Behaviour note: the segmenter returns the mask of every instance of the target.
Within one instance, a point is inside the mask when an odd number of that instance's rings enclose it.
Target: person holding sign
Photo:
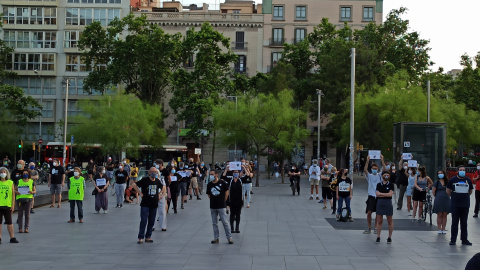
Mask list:
[[[403,206],[403,199],[406,193],[408,184],[408,176],[407,172],[408,168],[408,162],[403,160],[404,159],[400,159],[397,172],[396,179],[397,189],[398,187],[399,192],[397,204],[397,210],[401,210]],[[409,212],[410,210],[410,203],[407,203],[407,206]]]
[[[179,189],[179,181],[181,181],[182,177],[179,173],[176,172],[176,168],[172,165],[169,169],[169,174],[167,178],[168,182],[168,184],[167,184],[170,188],[171,199],[167,203],[168,209],[167,207],[168,210],[170,206],[170,202],[173,204],[174,214],[177,214],[177,203],[180,190]],[[182,205],[183,207],[183,202]]]
[[[55,206],[55,195],[58,195],[58,203],[57,208],[60,208],[61,206],[62,189],[64,185],[65,179],[65,173],[64,169],[60,164],[59,160],[55,157],[53,160],[53,165],[50,171],[48,186],[50,188],[50,192],[52,200],[52,204],[51,204],[50,208],[54,208]]]
[[[32,204],[33,196],[36,192],[36,188],[34,182],[30,177],[30,172],[25,168],[22,173],[22,179],[18,181],[17,194],[16,198],[18,205],[18,219],[19,233],[24,233],[22,232],[28,233],[30,216],[30,211]],[[25,223],[23,223],[24,219],[23,218],[25,215]]]
[[[109,179],[106,174],[105,167],[101,166],[97,166],[97,172],[94,177],[94,181],[93,182],[95,186],[95,191],[94,189],[93,195],[95,195],[95,213],[98,214],[101,208],[104,212],[106,214],[108,210],[108,198],[107,189],[110,183]]]
[[[70,205],[70,219],[67,223],[75,223],[75,205],[77,205],[78,217],[80,223],[83,223],[83,204],[85,184],[85,179],[81,175],[81,170],[79,167],[75,167],[73,171],[74,176],[69,178],[68,186],[69,190],[68,193]]]
[[[336,216],[338,221],[339,220],[343,205],[343,201],[345,201],[346,207],[350,217],[350,221],[353,221],[351,214],[350,202],[352,198],[353,194],[352,181],[349,177],[347,177],[348,173],[348,169],[342,169],[339,171],[339,175],[337,179],[336,194],[336,198],[338,201],[337,216]]]
[[[466,177],[465,167],[461,164],[458,168],[458,174],[449,180],[447,184],[447,190],[446,188],[447,195],[451,196],[451,211],[452,215],[451,234],[451,240],[449,245],[455,245],[458,233],[458,227],[459,221],[461,228],[461,234],[460,238],[462,242],[462,245],[473,245],[468,239],[467,223],[470,204],[470,196],[473,190],[473,184],[470,178]]]
[[[392,198],[394,191],[394,184],[389,181],[390,175],[388,171],[382,171],[382,181],[376,185],[376,196],[377,200],[376,207],[376,218],[377,236],[376,243],[380,243],[380,239],[381,231],[383,223],[383,216],[385,215],[387,219],[389,232],[387,240],[387,244],[392,244],[393,222],[393,209]],[[382,160],[383,162],[383,155]]]
[[[366,179],[368,183],[368,197],[366,202],[366,206],[367,222],[368,228],[362,233],[366,234],[371,234],[371,229],[372,213],[376,211],[376,204],[377,206],[376,197],[376,190],[377,186],[382,180],[382,179],[379,173],[379,166],[374,162],[371,166],[371,173],[369,173],[367,165],[364,167],[364,171]],[[383,159],[383,155],[380,155],[382,166],[385,167]],[[370,163],[370,156],[367,156],[366,164]],[[377,215],[375,219],[375,225],[377,222]]]
[[[188,165],[186,166],[185,167],[184,162],[179,162],[179,166],[178,173],[182,176],[179,180],[179,187],[181,195],[181,209],[184,209],[183,203],[187,203],[187,193],[188,189],[187,185],[189,185],[190,181],[190,176],[192,172],[192,171],[188,169]]]
[[[10,180],[10,175],[8,169],[2,166],[0,169],[0,223],[6,224],[7,228],[10,238],[10,243],[20,243],[14,236],[14,232],[12,220],[12,213],[14,212],[15,204],[15,191],[14,184],[12,180]],[[0,226],[0,244],[1,242],[1,234],[2,226]]]
[[[423,203],[426,199],[426,191],[433,185],[433,181],[426,175],[426,171],[425,167],[420,167],[418,170],[418,174],[416,179],[415,180],[414,184],[413,197],[413,222],[415,219],[417,209],[418,206],[418,222],[422,221],[421,220],[423,209]]]

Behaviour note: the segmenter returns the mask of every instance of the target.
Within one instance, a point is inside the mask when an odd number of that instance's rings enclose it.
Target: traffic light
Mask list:
[[[32,147],[35,152],[36,146],[35,141],[34,143],[33,141],[32,146]]]
[[[20,150],[23,146],[23,140],[19,140],[19,143],[18,148],[20,148]]]

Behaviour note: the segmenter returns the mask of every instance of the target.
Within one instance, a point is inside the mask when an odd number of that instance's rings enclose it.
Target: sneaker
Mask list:
[[[32,208],[30,211],[31,214],[34,214],[35,213]]]
[[[312,195],[309,199],[309,200],[313,200],[313,199]]]
[[[376,243],[380,243],[380,237],[377,237],[376,242]]]
[[[240,231],[241,230],[237,229],[236,228],[235,233],[240,233]]]
[[[439,234],[443,234],[443,230],[439,230],[438,233]]]
[[[446,232],[445,229],[444,231],[443,229],[442,234],[444,234],[445,236]]]
[[[372,229],[368,228],[364,231],[363,230],[363,234],[371,234],[371,230]]]
[[[423,221],[423,220],[419,218],[418,221],[419,223]]]
[[[234,242],[232,238],[229,238],[228,241],[229,244],[233,244]]]
[[[320,200],[320,199],[317,195],[316,200]]]
[[[349,222],[354,222],[354,221],[353,217],[350,217],[349,220]]]
[[[478,218],[478,214],[476,212],[473,216],[473,218]]]
[[[197,200],[201,200],[202,199],[198,196],[197,195]]]
[[[181,209],[184,209],[183,203],[181,206]]]
[[[219,239],[217,238],[216,238],[210,242],[212,243],[210,244],[218,244],[219,243]]]
[[[10,239],[10,243],[19,243],[19,241],[14,237]]]
[[[95,211],[94,214],[99,214],[99,211]]]
[[[389,237],[387,240],[387,244],[391,244],[392,243],[392,239]]]
[[[323,209],[327,209],[326,205],[325,207],[324,205]]]
[[[451,241],[450,240],[449,245],[455,245],[457,243],[455,242]]]
[[[123,208],[123,204],[120,204],[120,208]]]
[[[189,200],[192,200],[192,195],[189,195]]]
[[[401,208],[399,207],[397,207],[397,210],[401,210]]]
[[[413,217],[412,222],[416,222],[416,218],[415,220]]]
[[[466,245],[471,246],[472,244],[470,241],[466,240],[467,241],[462,241],[462,245]]]
[[[119,205],[117,203],[116,208],[119,208]]]
[[[319,203],[323,203],[324,202],[322,198],[319,202]],[[318,197],[317,198],[318,200]],[[312,199],[313,199],[313,198],[312,197]]]
[[[109,212],[106,210],[103,211],[105,215],[106,214]]]

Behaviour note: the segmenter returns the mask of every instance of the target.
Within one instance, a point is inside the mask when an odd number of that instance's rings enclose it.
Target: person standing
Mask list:
[[[288,173],[289,178],[290,176],[290,186],[292,187],[296,181],[296,186],[292,188],[292,192],[294,197],[295,195],[295,187],[297,190],[299,196],[300,192],[300,172],[297,167],[293,162],[290,170]]]
[[[85,184],[85,179],[81,175],[81,170],[79,167],[75,167],[73,171],[73,176],[69,178],[68,185],[69,190],[68,193],[70,205],[70,218],[68,223],[71,223],[75,222],[75,204],[77,207],[79,223],[83,223],[83,204]]]
[[[311,184],[311,193],[310,200],[313,200],[313,193],[315,187],[316,192],[316,196],[317,200],[319,199],[318,194],[318,188],[320,177],[320,168],[318,165],[318,160],[314,159],[312,162],[313,164],[309,169],[309,180]]]
[[[106,177],[109,182],[112,182],[112,180],[114,176],[114,163],[112,161],[111,157],[109,157],[108,160],[106,167]]]
[[[241,180],[243,184],[243,189],[242,193],[243,193],[247,203],[247,208],[251,207],[250,206],[250,203],[252,203],[250,191],[252,190],[252,180],[253,174],[251,171],[251,167],[247,164],[243,158],[242,161],[242,175]]]
[[[18,183],[17,188],[17,194],[16,198],[18,205],[18,221],[19,233],[29,233],[30,210],[32,205],[33,196],[36,192],[35,182],[31,179],[30,172],[25,168],[22,174],[22,179]]]
[[[207,176],[208,170],[203,160],[200,165],[199,170],[200,174],[198,179],[199,179],[198,183],[199,187],[199,192],[201,196],[203,193],[204,183]]]
[[[327,202],[331,203],[330,204],[331,209],[333,210],[332,196],[332,192],[331,191],[330,186],[331,168],[329,168],[329,165],[325,164],[322,172],[320,178],[321,178],[322,196],[323,201],[324,205],[323,209],[327,209]]]
[[[14,236],[14,232],[12,220],[12,214],[15,208],[15,189],[14,184],[10,177],[8,169],[5,167],[1,167],[0,170],[0,223],[7,224],[7,230],[9,234],[10,238],[10,243],[20,243]],[[1,242],[1,234],[2,226],[0,226],[0,244]]]
[[[16,187],[17,183],[18,185],[18,181],[22,179],[22,174],[25,167],[25,162],[24,160],[20,160],[17,162],[17,166],[11,173],[11,179]]]
[[[333,200],[332,198],[333,204],[332,215],[336,214],[337,206],[337,199],[336,192],[338,183],[338,179],[340,176],[339,172],[338,172],[336,167],[332,167],[332,173],[330,177],[329,183],[330,187],[330,191],[332,194]]]
[[[115,173],[115,183],[114,188],[115,186],[116,202],[116,208],[123,208],[123,203],[125,194],[126,184],[128,180],[129,176],[129,172],[125,171],[122,165],[119,165],[119,169]]]
[[[382,182],[377,183],[376,190],[377,206],[376,204],[376,218],[377,236],[376,243],[380,243],[380,239],[381,231],[383,223],[383,216],[385,215],[387,219],[389,234],[388,232],[387,245],[392,243],[393,223],[393,209],[392,198],[394,190],[394,184],[388,181],[390,176],[389,171],[382,171]],[[373,164],[372,169],[373,171]],[[383,162],[383,156],[382,159]],[[368,163],[368,157],[367,160]]]
[[[188,166],[191,171],[191,176],[189,188],[189,193],[190,201],[192,198],[192,192],[197,198],[197,200],[201,200],[201,198],[199,196],[198,177],[200,174],[199,168],[197,163],[194,163],[193,157],[189,159],[189,164]]]
[[[176,170],[175,166],[171,166],[169,169],[170,171],[168,177],[167,176],[168,184],[167,184],[170,188],[170,190],[171,198],[169,202],[168,200],[167,203],[168,210],[171,202],[173,205],[174,214],[177,214],[177,205],[178,197],[180,192],[179,188],[179,184],[182,178],[182,176],[176,172]]]
[[[451,196],[451,211],[452,215],[451,234],[451,240],[449,245],[455,245],[458,233],[458,227],[459,221],[461,228],[461,234],[460,238],[462,242],[462,245],[473,245],[468,239],[467,223],[468,219],[468,214],[470,206],[470,196],[473,190],[473,184],[470,178],[466,176],[465,168],[462,164],[458,168],[458,174],[452,178],[448,181],[446,191],[447,195]]]
[[[52,166],[49,177],[48,186],[50,188],[50,192],[52,200],[52,205],[51,203],[50,208],[54,208],[55,206],[55,195],[58,195],[58,203],[57,208],[61,208],[62,189],[64,185],[65,181],[65,173],[64,169],[60,164],[59,159],[55,158],[54,157]]]
[[[229,188],[229,198],[226,205],[230,207],[230,219],[231,233],[240,233],[239,227],[240,221],[241,211],[244,204],[243,185],[242,181],[240,179],[240,174],[238,170],[234,170],[233,173],[233,179],[230,183]],[[235,223],[235,230],[233,229]]]
[[[96,171],[96,165],[93,160],[92,158],[91,158],[87,165],[88,179],[90,181],[92,181],[94,175]]]
[[[34,183],[34,184],[39,182],[37,182],[39,179],[39,173],[37,169],[35,167],[35,163],[30,161],[28,170],[30,174],[30,179],[32,179]],[[35,193],[32,198],[30,212],[30,214],[34,214],[35,212],[33,211],[34,205]]]
[[[368,170],[368,166],[370,159],[369,155],[366,160],[366,163],[364,167],[364,171],[366,179],[368,183],[368,197],[366,202],[366,206],[367,222],[368,228],[362,233],[366,234],[370,234],[371,232],[372,213],[376,211],[377,202],[376,201],[376,190],[377,186],[382,180],[382,178],[378,171],[379,167],[375,162],[371,166],[371,174]],[[377,215],[375,218],[375,224],[377,224]],[[381,155],[381,160],[383,164],[383,155]],[[376,230],[376,225],[374,226],[375,230]]]
[[[145,177],[135,183],[131,183],[136,192],[139,193],[142,199],[140,204],[141,208],[140,215],[141,219],[139,228],[138,239],[138,244],[143,243],[143,239],[146,242],[152,243],[154,241],[151,239],[152,231],[155,222],[157,209],[159,200],[164,197],[162,192],[164,189],[164,187],[158,178],[157,170],[155,167],[151,167],[148,172],[148,177]]]
[[[180,178],[179,181],[179,187],[181,198],[181,209],[184,209],[184,203],[187,203],[187,190],[188,192],[187,182],[189,185],[190,180],[190,176],[187,174],[189,173],[191,174],[190,170],[188,170],[188,164],[185,168],[184,162],[179,162],[179,172],[184,172],[185,176]]]
[[[99,166],[98,168],[97,166],[97,173],[95,174],[93,184],[94,182],[95,189],[93,193],[95,196],[95,214],[98,214],[101,209],[103,209],[104,213],[107,214],[108,208],[108,193],[107,193],[110,182],[110,181],[105,173],[106,173],[105,169],[103,166]]]
[[[426,175],[426,171],[425,167],[420,167],[418,170],[418,174],[414,184],[413,199],[413,222],[415,219],[417,209],[418,206],[418,222],[422,221],[421,220],[422,215],[423,211],[423,203],[426,199],[426,195],[427,191],[432,185],[433,183],[431,179]]]
[[[70,161],[70,163],[65,167],[65,171],[67,180],[67,187],[68,185],[68,181],[70,178],[74,176],[74,170],[76,166],[75,165],[75,160],[73,157]]]
[[[7,154],[3,160],[3,166],[8,169],[10,168],[11,162],[8,156]]]
[[[478,180],[480,180],[480,165],[477,165],[477,169],[474,175],[473,182],[475,184],[475,201],[474,214],[473,216],[474,218],[478,218],[479,207],[480,203],[480,183],[478,183]]]
[[[349,214],[349,217],[350,221],[354,221],[351,215],[351,211],[350,204],[353,194],[352,181],[349,177],[347,177],[348,173],[348,169],[340,169],[339,174],[337,179],[336,192],[335,196],[338,201],[337,214],[337,220],[339,220],[343,205],[343,201],[345,201],[346,207]]]
[[[433,213],[437,213],[437,218],[438,234],[446,234],[446,226],[448,213],[452,212],[451,211],[451,205],[450,198],[446,192],[446,188],[448,181],[445,177],[445,173],[441,170],[437,171],[438,179],[433,185],[433,190],[432,192],[435,197],[433,209]]]
[[[210,200],[210,210],[211,214],[214,237],[210,244],[219,244],[219,237],[218,220],[219,216],[224,227],[225,233],[230,245],[234,243],[232,238],[230,225],[227,220],[226,211],[226,201],[229,195],[228,187],[226,182],[218,178],[218,173],[213,170],[211,170],[209,174],[209,181],[206,192]]]
[[[130,180],[134,182],[138,181],[137,180],[139,170],[138,167],[137,167],[135,162],[133,162],[131,169],[130,176]]]
[[[157,219],[158,223],[158,227],[163,231],[167,231],[167,216],[166,218],[167,210],[166,200],[167,196],[167,187],[165,177],[163,173],[161,172],[161,168],[163,171],[163,160],[162,162],[157,169],[157,174],[160,181],[163,187],[162,188],[161,193],[161,197],[158,202],[158,216],[159,218]]]

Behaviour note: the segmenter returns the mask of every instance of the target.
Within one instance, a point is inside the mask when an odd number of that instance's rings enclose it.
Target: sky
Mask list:
[[[478,20],[478,12],[480,9],[480,0],[457,0],[453,1],[441,0],[384,0],[383,5],[384,18],[390,10],[402,7],[408,8],[407,14],[402,17],[410,21],[410,31],[417,31],[422,39],[429,40],[430,54],[431,59],[435,64],[430,68],[434,71],[437,71],[439,67],[443,67],[445,71],[456,69],[461,69],[460,58],[465,52],[473,58],[480,50],[480,24]],[[219,2],[225,2],[222,0],[181,0],[185,6],[193,3],[199,5],[204,2],[210,4],[211,9],[218,8]],[[302,0],[291,0],[300,2]]]

